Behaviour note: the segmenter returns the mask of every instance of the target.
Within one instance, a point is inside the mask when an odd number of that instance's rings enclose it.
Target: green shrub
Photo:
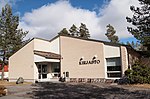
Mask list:
[[[131,74],[132,70],[131,69],[127,69],[125,72],[125,75],[127,75]]]
[[[128,79],[130,84],[136,84],[140,83],[141,84],[146,83],[150,84],[150,67],[142,65],[141,66],[138,62],[136,63],[132,66],[132,69],[129,69],[125,71],[125,75]]]

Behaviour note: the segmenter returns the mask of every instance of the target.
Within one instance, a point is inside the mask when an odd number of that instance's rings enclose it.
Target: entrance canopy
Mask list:
[[[45,57],[45,58],[50,59],[60,59],[61,57],[61,55],[54,53],[50,52],[40,51],[34,50],[34,54]]]
[[[34,62],[60,62],[61,56],[61,55],[54,53],[50,52],[40,51],[34,50]]]

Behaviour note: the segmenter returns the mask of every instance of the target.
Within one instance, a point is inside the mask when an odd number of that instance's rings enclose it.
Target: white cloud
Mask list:
[[[15,5],[17,1],[21,1],[19,0],[0,0],[0,13],[2,8],[3,7],[7,4],[11,5],[11,6]]]
[[[120,38],[124,38],[131,37],[132,35],[128,33],[127,28],[127,26],[131,25],[130,24],[126,22],[126,17],[128,16],[132,17],[132,13],[133,14],[130,9],[130,6],[133,5],[138,5],[138,1],[136,0],[111,0],[110,2],[104,9],[100,10],[100,14],[103,15],[99,17],[99,23],[102,29],[102,32],[105,32],[106,25],[109,24],[113,25],[117,32],[117,34],[119,37]]]
[[[9,1],[4,0],[0,0],[0,13],[3,6],[4,7],[8,2]]]
[[[23,17],[20,23],[20,27],[21,27],[25,30],[29,31],[29,34],[26,36],[31,38],[34,37],[38,37],[42,38],[49,39],[55,36],[61,30],[65,27],[68,29],[74,24],[78,27],[79,27],[81,22],[86,24],[89,30],[92,37],[92,38],[101,39],[106,39],[105,32],[106,34],[106,25],[108,24],[112,24],[115,28],[119,37],[120,38],[124,38],[131,37],[126,30],[127,24],[125,17],[127,16],[131,16],[131,11],[129,10],[129,6],[133,4],[133,5],[137,5],[137,0],[111,0],[109,4],[102,9],[101,9],[99,14],[96,14],[96,12],[87,10],[86,9],[76,8],[74,7],[67,1],[62,0],[51,4],[45,5],[40,8],[32,10],[32,12],[27,12]]]

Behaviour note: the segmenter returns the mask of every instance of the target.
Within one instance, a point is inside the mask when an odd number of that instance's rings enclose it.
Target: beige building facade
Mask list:
[[[128,53],[127,48],[125,45],[117,44],[112,44],[108,42],[101,41],[90,39],[83,39],[74,37],[58,35],[50,41],[37,38],[32,39],[31,41],[13,55],[9,58],[9,81],[15,81],[20,77],[24,77],[22,78],[26,81],[34,82],[38,81],[54,81],[54,80],[58,81],[59,77],[65,77],[67,81],[88,81],[95,80],[99,81],[107,79],[118,79],[124,75],[124,71],[129,68],[128,67]]]

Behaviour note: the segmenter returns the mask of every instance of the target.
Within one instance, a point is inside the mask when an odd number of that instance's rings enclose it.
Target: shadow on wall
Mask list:
[[[150,98],[150,96],[149,92],[145,91],[146,90],[140,91],[130,91],[126,89],[121,88],[116,86],[105,86],[107,85],[97,86],[95,85],[82,83],[78,84],[59,83],[38,83],[34,85],[38,87],[36,88],[34,88],[32,93],[28,93],[31,95],[31,98],[44,99],[76,99],[74,98],[78,99],[82,98],[83,99],[92,99],[90,98],[99,99],[127,99],[125,98],[132,99],[146,99]]]

